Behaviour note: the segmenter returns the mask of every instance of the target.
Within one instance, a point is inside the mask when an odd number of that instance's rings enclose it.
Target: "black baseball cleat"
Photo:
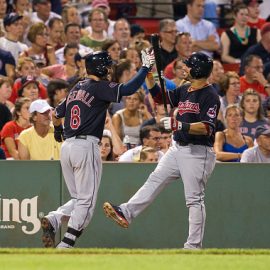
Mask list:
[[[103,205],[103,210],[104,208],[105,215],[113,220],[120,226],[124,228],[128,228],[129,224],[124,215],[120,207],[119,206],[115,206],[108,202],[105,202]]]
[[[43,244],[45,248],[54,248],[55,246],[55,234],[54,229],[50,222],[48,218],[44,217],[41,220],[41,227],[43,231],[42,240]]]

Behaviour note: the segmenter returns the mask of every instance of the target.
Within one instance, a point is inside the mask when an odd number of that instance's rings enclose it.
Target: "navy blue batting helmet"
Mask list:
[[[190,73],[190,74],[194,79],[207,78],[209,77],[212,71],[213,67],[213,59],[205,54],[204,53],[196,52],[198,53],[193,53],[189,58],[184,61],[187,67],[191,68]]]
[[[103,77],[107,75],[108,73],[108,69],[111,65],[112,67],[113,62],[109,54],[105,51],[97,51],[87,55],[84,57],[87,74],[92,75],[94,75],[98,77]]]

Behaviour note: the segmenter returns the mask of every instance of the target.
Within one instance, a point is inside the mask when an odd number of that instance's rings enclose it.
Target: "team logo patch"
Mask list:
[[[109,84],[109,87],[114,88],[117,84],[118,83],[112,82]]]
[[[211,118],[215,118],[216,116],[217,105],[216,104],[213,108],[209,108],[208,113],[207,111],[207,115]]]
[[[186,102],[179,102],[178,107],[178,111],[179,115],[182,115],[186,113],[192,113],[199,114],[200,112],[200,110],[199,103],[195,103],[191,102],[188,100],[184,101]]]

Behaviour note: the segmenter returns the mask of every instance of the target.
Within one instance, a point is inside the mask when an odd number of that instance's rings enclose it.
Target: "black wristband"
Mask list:
[[[190,124],[188,123],[182,122],[182,126],[181,130],[187,132],[189,132],[190,128]]]
[[[55,131],[60,132],[64,131],[63,130],[63,126],[61,124],[58,126],[54,126]]]

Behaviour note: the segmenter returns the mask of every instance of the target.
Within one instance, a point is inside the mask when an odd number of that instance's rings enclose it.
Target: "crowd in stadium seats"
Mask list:
[[[209,0],[157,1],[152,4],[144,5],[148,1],[70,0],[0,0],[0,159],[17,160],[48,160],[59,159],[61,145],[54,140],[51,119],[51,111],[68,95],[69,91],[80,79],[86,76],[84,56],[95,51],[103,50],[108,52],[114,63],[110,76],[113,82],[124,83],[131,79],[141,66],[141,50],[151,46],[151,34],[158,33],[160,37],[160,48],[163,72],[167,92],[189,82],[188,74],[183,69],[184,61],[194,52],[202,52],[214,58],[214,67],[209,81],[214,87],[220,97],[221,107],[218,118],[216,138],[214,149],[220,162],[270,162],[270,10],[270,1],[262,0]],[[165,130],[159,123],[161,118],[165,116],[164,106],[156,103],[152,98],[145,82],[134,95],[122,98],[121,103],[112,103],[109,108],[103,136],[100,145],[102,161],[157,162],[174,142],[172,133]],[[177,115],[177,108],[168,108],[171,116]],[[255,159],[247,158],[245,151],[257,155]],[[152,71],[156,82],[159,83],[155,66]]]

